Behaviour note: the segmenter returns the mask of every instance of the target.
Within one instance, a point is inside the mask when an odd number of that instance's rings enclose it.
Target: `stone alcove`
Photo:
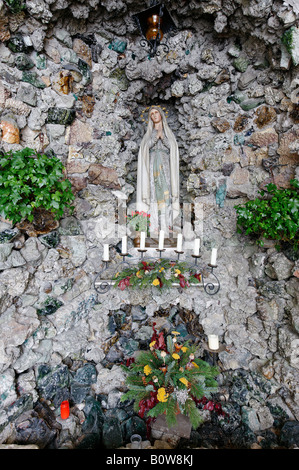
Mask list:
[[[273,1],[253,2],[238,1],[172,2],[168,4],[179,31],[169,39],[170,52],[150,60],[139,45],[139,35],[131,16],[146,7],[142,1],[89,1],[84,3],[67,0],[50,2],[0,2],[1,66],[0,76],[1,150],[5,152],[29,146],[40,151],[54,152],[64,163],[76,195],[74,215],[65,214],[51,240],[11,231],[9,222],[1,219],[0,228],[0,339],[1,443],[22,442],[17,431],[28,416],[44,427],[41,404],[52,407],[47,422],[60,423],[49,436],[46,446],[69,447],[98,445],[97,433],[106,435],[113,422],[117,429],[132,415],[118,406],[118,398],[124,387],[124,378],[118,365],[110,359],[121,336],[125,338],[117,351],[119,361],[123,356],[123,348],[132,345],[142,323],[145,342],[154,321],[169,326],[170,319],[176,318],[175,326],[185,325],[203,341],[215,328],[228,349],[219,355],[221,394],[232,418],[230,437],[237,447],[247,447],[259,440],[260,446],[299,445],[290,436],[277,443],[271,433],[272,425],[280,432],[285,422],[298,423],[298,255],[287,245],[278,253],[270,240],[261,248],[250,238],[236,232],[235,204],[254,198],[262,187],[273,179],[284,188],[292,177],[298,177],[298,127],[296,95],[298,84],[298,59],[296,50],[286,50],[280,39],[293,27],[294,42],[298,41],[298,8],[294,2]],[[222,288],[215,297],[206,296],[202,290],[182,291],[172,290],[162,295],[149,289],[145,292],[111,290],[107,296],[98,296],[93,286],[94,278],[102,270],[103,226],[109,215],[115,221],[119,199],[134,203],[138,146],[144,131],[141,111],[153,101],[168,107],[170,124],[179,142],[182,202],[201,205],[204,225],[192,219],[194,231],[202,237],[203,262],[209,262],[211,246],[218,246],[219,254],[218,273]],[[70,393],[76,391],[69,422],[59,419],[59,402],[64,392]],[[119,263],[119,236],[108,236],[112,262]],[[135,321],[119,336],[122,315]],[[96,376],[77,372],[87,363],[96,369]],[[55,370],[61,379],[58,389],[44,387],[55,382]],[[193,435],[195,445],[202,443],[202,437]],[[113,413],[119,417],[118,422],[108,421]],[[93,429],[90,424],[93,416],[99,420]],[[108,412],[105,420],[98,403]]]

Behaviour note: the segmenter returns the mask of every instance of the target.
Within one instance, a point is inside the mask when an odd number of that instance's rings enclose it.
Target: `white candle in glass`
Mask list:
[[[143,250],[145,249],[145,232],[141,232],[140,237],[140,249]]]
[[[212,249],[211,258],[211,264],[212,266],[216,266],[217,253],[217,249],[215,248]]]
[[[127,252],[127,236],[123,236],[122,239],[122,254],[126,254]]]
[[[194,240],[194,255],[197,256],[199,255],[200,241],[200,239],[198,238]]]
[[[159,250],[163,250],[164,246],[164,231],[162,230],[160,230],[159,239]]]
[[[104,261],[109,261],[109,244],[104,244],[103,260]]]
[[[219,348],[219,340],[217,335],[208,335],[208,343],[209,349],[214,350],[218,350]]]
[[[178,234],[177,241],[177,250],[178,252],[182,252],[182,234]]]

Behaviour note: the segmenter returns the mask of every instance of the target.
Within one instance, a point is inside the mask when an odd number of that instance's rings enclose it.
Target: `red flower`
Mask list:
[[[185,288],[185,286],[188,286],[189,288],[189,283],[182,274],[179,274],[179,279],[180,287]]]
[[[123,291],[126,287],[130,285],[130,277],[127,277],[119,281],[118,287]]]
[[[204,407],[205,410],[213,411],[214,409],[214,402],[212,401],[208,401],[206,405]]]

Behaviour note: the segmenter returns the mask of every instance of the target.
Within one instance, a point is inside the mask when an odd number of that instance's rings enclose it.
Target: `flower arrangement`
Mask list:
[[[149,234],[150,222],[150,215],[143,211],[132,211],[131,214],[127,215],[126,216],[128,224],[137,232],[140,231],[147,232],[145,233]]]
[[[181,413],[189,417],[191,425],[196,430],[203,420],[200,410],[197,405],[204,398],[209,397],[211,393],[216,392],[218,387],[215,377],[218,373],[218,369],[197,357],[197,348],[188,342],[179,342],[179,333],[174,331],[165,338],[164,332],[157,333],[154,322],[153,328],[154,332],[147,351],[140,351],[137,357],[126,365],[121,365],[127,374],[126,381],[129,389],[122,397],[122,401],[134,399],[134,409],[141,418],[146,417],[152,419],[164,413],[169,427],[175,426],[177,419],[177,414]]]
[[[186,263],[182,262],[171,261],[166,259],[160,259],[156,261],[143,261],[134,266],[125,268],[123,271],[116,273],[113,279],[115,282],[115,286],[123,290],[128,286],[142,288],[153,286],[159,289],[171,287],[173,283],[178,283],[181,288],[186,288],[193,284],[201,283],[201,275],[195,267],[189,268]]]

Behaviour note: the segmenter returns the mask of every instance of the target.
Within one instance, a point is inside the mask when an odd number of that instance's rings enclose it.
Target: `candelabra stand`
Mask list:
[[[105,294],[106,293],[110,290],[111,286],[111,282],[110,284],[109,280],[102,280],[103,273],[104,273],[108,270],[109,264],[109,260],[104,260],[104,267],[97,275],[94,281],[94,286],[97,292],[101,294]],[[97,280],[101,280],[100,282]]]
[[[194,259],[194,263],[190,265],[190,269],[192,272],[192,268],[197,270],[200,269],[201,281],[197,284],[191,284],[192,287],[198,287],[202,286],[206,293],[210,295],[215,295],[220,289],[220,282],[214,272],[218,265],[209,264],[204,268],[200,267],[198,262],[201,257],[201,253],[197,254],[191,254]],[[108,292],[113,284],[114,286],[115,281],[113,279],[117,276],[114,276],[110,279],[105,279],[104,276],[108,270],[109,266],[109,260],[104,260],[104,266],[102,270],[96,275],[94,282],[94,287],[96,291],[100,294],[104,294]],[[121,253],[122,260],[116,267],[115,274],[118,272],[123,270],[123,266],[126,265],[130,267],[132,264],[125,260],[129,253]],[[205,276],[203,273],[208,270],[209,274],[214,278],[214,282],[210,281],[205,282]],[[148,250],[144,248],[136,250],[140,253],[140,261],[143,261],[145,254]],[[177,263],[180,259],[180,256],[184,254],[184,251],[174,250],[177,256]],[[156,250],[159,254],[159,259],[161,259],[163,253],[167,250],[158,248]],[[178,286],[178,284],[174,282],[173,286]],[[154,258],[145,258],[152,261]]]
[[[220,343],[218,349],[211,349],[207,343],[205,342],[203,342],[203,346],[204,350],[208,351],[208,352],[212,357],[213,364],[214,366],[216,365],[219,353],[225,350],[226,348],[226,346]]]
[[[214,269],[217,268],[217,265],[208,264],[208,266],[210,269],[210,273],[214,278],[216,281],[216,283],[210,282],[212,281],[205,283],[203,278],[203,281],[204,289],[207,294],[212,295],[216,294],[220,289],[220,282],[214,272]]]
[[[162,253],[166,250],[164,249],[157,248],[156,251],[160,253],[159,259],[160,258],[162,258]]]

